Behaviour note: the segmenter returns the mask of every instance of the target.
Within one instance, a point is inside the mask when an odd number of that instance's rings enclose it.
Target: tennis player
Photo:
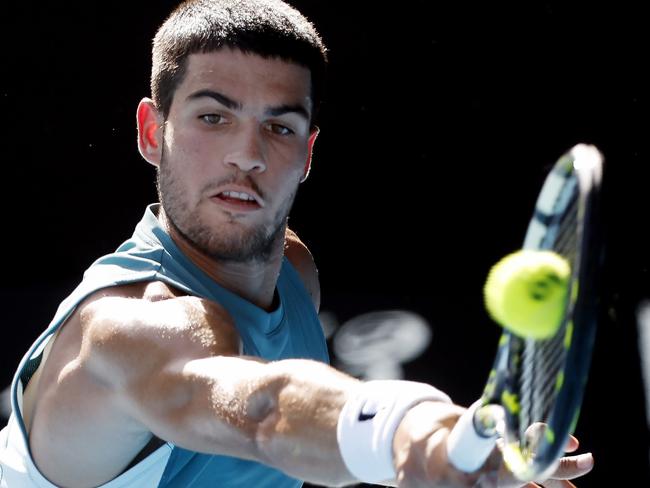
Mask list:
[[[99,258],[86,270],[82,282],[61,305],[49,326],[23,357],[12,387],[12,416],[0,435],[0,486],[12,488],[167,487],[299,487],[304,481],[337,486],[362,482],[403,486],[494,486],[498,476],[503,486],[518,486],[501,467],[497,451],[477,473],[461,474],[446,462],[445,440],[463,408],[433,386],[407,381],[359,381],[328,366],[326,344],[317,315],[320,294],[316,268],[309,251],[286,223],[299,185],[308,175],[318,130],[315,124],[327,52],[314,27],[299,12],[279,0],[194,0],[177,6],[158,31],[153,44],[152,95],[137,106],[138,144],[143,158],[157,168],[158,203],[148,206],[134,232],[114,253]],[[568,480],[591,470],[590,454],[565,458],[546,487],[572,487]],[[567,449],[575,451],[578,442],[572,439]]]

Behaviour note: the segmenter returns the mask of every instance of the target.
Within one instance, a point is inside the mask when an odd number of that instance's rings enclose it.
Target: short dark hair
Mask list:
[[[253,53],[266,58],[278,58],[304,66],[311,71],[311,97],[313,101],[312,123],[323,96],[327,58],[327,50],[315,27],[297,10],[280,0],[187,0],[178,6],[168,17],[158,30],[153,41],[151,87],[153,101],[166,120],[169,113],[175,91],[185,76],[187,59],[190,54],[210,52],[223,48],[234,48],[246,53]]]

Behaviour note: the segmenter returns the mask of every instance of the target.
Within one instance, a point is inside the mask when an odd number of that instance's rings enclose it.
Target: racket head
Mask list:
[[[548,174],[538,197],[523,245],[525,249],[551,250],[563,256],[572,266],[564,320],[554,336],[543,340],[524,338],[504,329],[499,344],[498,352],[481,401],[485,408],[500,404],[503,411],[497,427],[503,439],[502,454],[508,468],[522,481],[540,479],[552,472],[564,452],[569,435],[575,430],[589,371],[599,308],[599,272],[602,266],[603,252],[600,218],[601,183],[603,170],[603,155],[593,146],[579,144],[562,156]],[[495,422],[492,408],[489,415],[475,416],[478,431],[494,429]]]

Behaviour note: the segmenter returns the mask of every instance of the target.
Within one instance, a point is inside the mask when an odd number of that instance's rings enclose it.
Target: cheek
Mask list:
[[[308,159],[308,147],[306,143],[291,147],[287,147],[281,156],[283,161],[287,162],[285,165],[286,171],[289,179],[293,181],[293,177],[301,178]]]
[[[282,196],[278,204],[282,206],[286,205],[289,201],[294,199],[303,176],[303,172],[302,168],[295,167],[289,172],[285,174],[279,184],[280,185],[277,194]]]
[[[207,171],[217,156],[213,147],[210,146],[208,141],[204,141],[195,136],[178,131],[174,134],[174,138],[169,140],[168,146],[169,150],[169,160],[173,162],[175,168],[174,173],[176,177],[186,182],[187,185],[194,188],[206,180]]]
[[[169,140],[169,146],[176,160],[192,165],[197,164],[203,160],[203,153],[209,152],[206,149],[206,142],[191,132],[179,130],[173,133]]]
[[[302,154],[294,152],[290,154],[286,154],[284,161],[291,161],[291,163],[285,163],[283,175],[279,180],[279,185],[284,189],[292,189],[297,186],[302,178],[306,159],[302,158]]]

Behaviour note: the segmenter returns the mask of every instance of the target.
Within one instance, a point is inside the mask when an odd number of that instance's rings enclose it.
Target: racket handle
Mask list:
[[[464,472],[470,473],[479,469],[484,463],[494,448],[498,435],[495,428],[493,435],[486,435],[478,431],[476,425],[475,416],[481,405],[480,399],[468,408],[460,418],[452,430],[447,440],[447,453],[449,462],[456,468]]]

